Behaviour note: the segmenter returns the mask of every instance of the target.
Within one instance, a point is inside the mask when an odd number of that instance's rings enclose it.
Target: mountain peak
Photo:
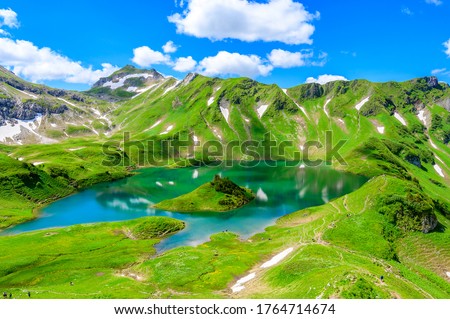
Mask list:
[[[149,87],[166,79],[167,78],[154,69],[140,69],[131,65],[127,65],[116,71],[107,77],[100,78],[92,87],[93,88],[87,92],[92,95],[104,99],[112,101],[130,97],[143,92]]]
[[[121,88],[126,89],[133,87],[143,87],[146,83],[158,81],[165,78],[162,74],[158,72],[154,69],[140,69],[135,67],[131,65],[127,65],[122,68],[116,71],[107,77],[101,78],[95,83],[94,82],[93,88],[105,87],[109,87],[113,90]]]

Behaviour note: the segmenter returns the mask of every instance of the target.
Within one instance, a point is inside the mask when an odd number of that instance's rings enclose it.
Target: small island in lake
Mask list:
[[[237,185],[227,178],[223,178],[216,174],[213,180],[214,181],[206,183],[188,194],[182,195],[173,199],[165,200],[153,206],[155,208],[169,211],[184,212],[224,212],[239,208],[247,204],[255,198],[255,196],[251,190]]]

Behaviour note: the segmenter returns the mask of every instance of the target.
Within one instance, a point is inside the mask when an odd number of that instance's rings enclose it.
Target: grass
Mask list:
[[[46,145],[30,145],[19,147],[6,147],[0,150],[0,165],[3,169],[0,173],[0,229],[8,227],[15,224],[24,222],[35,218],[34,210],[42,205],[71,194],[76,191],[100,182],[104,182],[122,178],[130,174],[127,167],[123,165],[113,166],[106,166],[101,163],[106,159],[102,149],[101,143],[92,141],[88,139],[78,139],[65,143]],[[32,163],[44,163],[36,166]]]
[[[141,290],[149,289],[149,285],[142,282],[148,276],[143,273],[135,273],[128,268],[135,264],[149,258],[157,251],[152,247],[165,236],[184,228],[184,224],[179,221],[164,217],[148,217],[125,222],[105,223],[92,225],[74,226],[66,228],[41,231],[14,236],[2,237],[0,241],[0,248],[2,252],[0,259],[0,288],[12,293],[15,298],[28,298],[25,292],[30,291],[33,298],[143,298],[148,295]]]
[[[43,298],[164,298],[212,298],[235,297],[267,298],[366,297],[389,298],[449,298],[450,286],[443,277],[435,274],[426,263],[421,264],[415,260],[427,260],[426,253],[421,251],[412,254],[397,242],[398,261],[382,254],[378,246],[389,247],[389,242],[380,235],[373,244],[347,236],[351,233],[363,234],[376,233],[377,224],[359,222],[361,218],[374,218],[380,214],[375,210],[377,193],[380,189],[385,193],[394,192],[405,185],[395,177],[376,177],[356,191],[325,205],[296,212],[280,218],[275,225],[245,241],[232,233],[226,232],[213,235],[209,241],[196,247],[180,247],[152,257],[154,250],[147,248],[156,243],[129,239],[140,233],[139,221],[72,227],[66,229],[42,231],[0,238],[0,243],[7,253],[5,257],[8,275],[0,280],[0,288],[13,290],[15,295],[27,290]],[[240,294],[232,295],[229,288],[236,280],[250,271],[256,271],[257,275]],[[262,262],[289,247],[294,247],[294,252],[279,264],[264,270],[259,268]],[[441,232],[432,234],[441,249],[449,249],[448,227]],[[417,237],[429,238],[428,234],[410,233],[401,240],[413,240]],[[435,266],[445,262],[446,254],[442,254],[441,260],[435,260]],[[140,280],[127,277],[117,277],[118,273],[130,274]],[[34,245],[44,244],[51,248],[50,252]],[[54,262],[52,251],[58,252],[61,257]],[[348,231],[341,233],[334,231],[342,227]],[[22,265],[34,264],[33,270]],[[71,281],[76,284],[72,287],[67,284]],[[72,240],[65,236],[75,236]],[[101,254],[102,261],[96,259]],[[30,251],[43,252],[30,254]]]
[[[347,139],[341,151],[348,165],[332,162],[335,168],[372,177],[361,189],[324,205],[291,213],[281,218],[271,227],[247,240],[228,232],[213,235],[209,241],[194,247],[180,247],[156,256],[153,246],[165,235],[181,229],[181,225],[175,221],[138,220],[129,222],[70,227],[0,238],[0,289],[12,290],[15,296],[23,297],[28,289],[35,297],[46,298],[311,298],[450,298],[450,285],[446,273],[450,258],[449,219],[433,205],[432,209],[439,222],[435,230],[428,235],[394,223],[390,214],[381,214],[378,195],[403,197],[410,189],[423,196],[423,202],[433,203],[438,200],[449,205],[448,190],[450,171],[450,154],[444,140],[448,130],[447,111],[435,103],[450,96],[448,86],[429,87],[425,78],[401,83],[372,83],[365,81],[335,82],[323,86],[310,84],[289,89],[286,96],[277,86],[264,85],[244,78],[221,80],[197,76],[191,83],[166,92],[177,80],[170,79],[134,99],[121,102],[112,114],[114,125],[119,128],[111,140],[118,141],[124,131],[132,132],[135,140],[144,142],[179,138],[177,134],[193,132],[202,141],[261,140],[268,131],[279,141],[286,139],[294,141],[295,145],[287,151],[287,158],[307,140],[317,140],[325,144],[325,131],[332,131],[334,140]],[[0,228],[33,218],[32,209],[42,203],[95,183],[126,176],[128,168],[141,164],[137,159],[141,152],[136,147],[128,152],[117,149],[123,167],[104,167],[100,138],[84,137],[53,145],[0,146],[2,173]],[[204,205],[208,209],[224,197],[207,185],[170,203],[176,211],[193,211]],[[424,128],[415,114],[415,104],[424,103],[435,120],[432,126]],[[260,269],[262,263],[290,246],[295,249],[285,260],[268,269]],[[232,294],[230,288],[236,280],[253,271],[257,275],[239,294]],[[220,102],[228,104],[231,121],[226,122],[220,111]],[[407,127],[402,126],[392,115],[396,110],[409,122]],[[358,112],[353,106],[369,95],[370,101]],[[260,119],[255,109],[263,103],[270,106]],[[325,151],[322,147],[311,152],[313,158],[325,158]],[[446,174],[439,177],[433,166],[437,162]],[[419,158],[421,167],[411,164],[411,156]],[[325,113],[323,107],[327,99],[330,118]],[[383,135],[376,130],[377,125],[386,127]],[[429,136],[438,148],[430,147]],[[36,168],[32,162],[45,162]],[[306,110],[305,116],[296,103]],[[160,135],[172,126],[172,131]],[[208,105],[211,96],[215,101]],[[236,160],[244,155],[237,153]]]

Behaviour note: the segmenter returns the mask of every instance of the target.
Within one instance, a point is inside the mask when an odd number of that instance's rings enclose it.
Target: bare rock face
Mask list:
[[[428,214],[422,218],[422,232],[424,233],[428,233],[432,231],[437,227],[438,223],[438,221],[436,215],[432,214]]]
[[[412,155],[408,155],[407,157],[406,155],[406,160],[410,163],[418,167],[419,168],[421,168],[422,167],[421,160],[419,156]]]
[[[6,124],[6,121],[23,120],[32,120],[36,118],[40,114],[60,114],[68,110],[67,106],[63,105],[55,107],[50,104],[40,104],[36,102],[32,101],[27,101],[23,103],[22,101],[13,99],[0,99],[0,126]]]
[[[444,108],[448,111],[450,112],[450,98],[448,98],[437,102],[437,104]]]
[[[426,78],[428,86],[431,88],[435,88],[439,86],[439,82],[437,78],[438,77],[432,76]]]

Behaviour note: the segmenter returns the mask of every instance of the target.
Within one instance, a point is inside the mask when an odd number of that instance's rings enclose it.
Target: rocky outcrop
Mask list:
[[[82,96],[78,94],[73,93],[73,94],[70,95],[70,97],[71,99],[76,101],[79,102],[85,102],[85,98]]]
[[[450,98],[446,98],[441,100],[436,103],[437,104],[442,107],[446,109],[446,110],[450,112]]]
[[[60,114],[68,110],[68,106],[62,105],[56,107],[49,103],[32,101],[27,101],[23,103],[22,101],[13,99],[0,99],[0,125],[5,125],[6,121],[23,120],[32,120],[38,116],[38,114],[48,115],[49,114]]]
[[[409,162],[409,163],[418,167],[419,168],[423,167],[422,166],[420,157],[417,155],[408,154],[405,158],[405,160]]]
[[[428,214],[422,218],[422,232],[424,233],[428,233],[432,231],[437,227],[438,223],[438,221],[436,215],[432,214]]]
[[[431,77],[427,77],[425,78],[427,82],[427,85],[431,88],[435,88],[439,86],[439,82],[437,78],[438,77],[432,76]]]

